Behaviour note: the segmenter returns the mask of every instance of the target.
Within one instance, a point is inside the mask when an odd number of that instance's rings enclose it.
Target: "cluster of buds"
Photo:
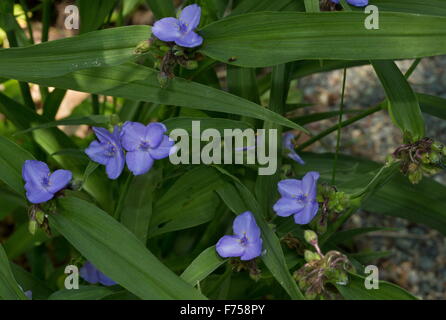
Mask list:
[[[341,213],[350,207],[350,197],[345,192],[341,192],[336,189],[336,187],[326,184],[322,184],[318,190],[317,200],[321,205],[321,209],[318,217],[314,219],[315,227],[319,234],[325,233],[327,226],[327,220],[330,218],[335,219]]]
[[[257,259],[247,260],[249,261],[243,261],[239,259],[232,259],[231,258],[230,263],[232,266],[232,270],[236,272],[247,271],[249,274],[250,278],[256,281],[260,280],[261,276],[261,270],[258,266],[257,261]]]
[[[33,205],[29,207],[28,214],[29,218],[28,229],[30,233],[30,234],[34,235],[36,232],[38,228],[40,228],[49,235],[51,235],[51,232],[48,220],[48,215],[43,211],[39,205]]]
[[[174,70],[178,64],[188,70],[193,70],[198,68],[198,62],[204,57],[194,49],[180,47],[173,42],[164,42],[154,37],[153,36],[150,40],[141,42],[135,49],[135,54],[151,54],[155,60],[154,67],[159,70],[158,79],[160,86],[164,88],[168,85],[169,80],[173,79],[175,75]]]
[[[317,235],[314,231],[308,230],[305,233],[305,239],[316,251],[306,250],[304,256],[307,263],[294,273],[294,277],[300,287],[305,293],[306,299],[324,299],[329,298],[333,295],[327,288],[327,284],[340,285],[347,285],[348,281],[348,272],[354,272],[354,268],[346,256],[338,251],[329,251],[324,255],[319,248]]]
[[[437,173],[444,169],[444,165],[446,161],[446,148],[443,144],[436,142],[429,138],[425,138],[410,144],[404,144],[397,148],[393,154],[393,157],[401,161],[401,170],[403,174],[407,175],[412,184],[416,184],[420,182],[424,174],[428,175],[432,175]]]

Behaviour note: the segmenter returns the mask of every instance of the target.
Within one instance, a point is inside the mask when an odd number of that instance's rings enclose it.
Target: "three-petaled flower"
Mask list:
[[[42,203],[51,200],[54,196],[54,194],[66,187],[72,178],[72,173],[67,170],[57,170],[53,173],[50,172],[48,165],[43,162],[35,160],[26,160],[22,168],[22,176],[25,182],[26,197],[31,203],[36,204]]]
[[[261,255],[262,249],[262,240],[260,236],[261,234],[260,230],[256,223],[254,216],[251,212],[248,211],[236,217],[233,223],[234,236],[226,235],[219,240],[216,246],[217,253],[223,258],[232,257],[240,257],[240,259],[245,261],[253,259]]]
[[[317,194],[317,181],[320,176],[318,172],[308,172],[303,178],[302,180],[290,179],[283,180],[278,183],[278,190],[282,197],[277,201],[273,207],[274,210],[279,216],[286,217],[294,215],[295,224],[300,224],[302,225],[310,223],[317,213],[319,208],[319,204],[316,200]]]
[[[347,3],[354,6],[361,7],[368,5],[368,0],[347,0]],[[330,0],[334,3],[339,4],[339,0]]]
[[[167,129],[164,124],[156,122],[149,123],[146,127],[142,123],[132,122],[125,122],[122,128],[121,139],[122,145],[127,152],[126,155],[126,162],[129,169],[135,175],[139,175],[144,174],[150,170],[155,160],[159,160],[169,156],[173,149],[174,141],[169,138],[165,133]]]
[[[123,170],[125,162],[125,156],[121,146],[120,135],[120,128],[116,125],[112,134],[107,129],[98,127],[93,127],[93,131],[94,131],[98,140],[93,141],[85,151],[85,152],[90,158],[93,161],[106,166],[106,172],[108,177],[113,180],[118,178],[121,174]]]
[[[105,286],[111,286],[117,284],[113,280],[108,277],[96,268],[91,262],[87,261],[80,270],[80,276],[86,281],[91,284],[95,284],[99,283]]]
[[[152,29],[153,34],[160,40],[168,42],[174,42],[178,45],[184,47],[193,48],[201,45],[204,39],[194,31],[199,26],[201,15],[201,9],[199,5],[194,4],[188,6],[183,9],[178,20],[172,17],[164,18],[156,22],[155,23]]]
[[[293,141],[295,137],[295,136],[292,132],[288,132],[283,135],[283,145],[287,152],[287,156],[291,159],[302,165],[306,164],[305,163],[300,156],[296,153],[295,148]]]

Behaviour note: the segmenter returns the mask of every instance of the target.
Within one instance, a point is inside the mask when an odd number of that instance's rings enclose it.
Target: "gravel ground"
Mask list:
[[[351,228],[377,226],[397,228],[397,231],[376,233],[358,237],[358,248],[362,250],[391,251],[391,255],[374,262],[379,266],[381,279],[397,283],[422,299],[446,299],[446,238],[435,230],[397,218],[384,216],[365,212],[361,212],[354,216],[346,227]],[[386,112],[379,112],[342,130],[342,152],[382,162],[401,142],[401,133],[393,124]],[[345,99],[345,108],[360,109],[371,107],[382,101],[385,95],[372,68],[367,66],[348,69]],[[317,111],[336,110],[339,106],[343,71],[335,71],[306,77],[300,80],[297,86],[302,91],[306,101],[314,104]],[[446,98],[446,56],[423,59],[409,80],[415,91],[440,96]],[[437,140],[446,142],[446,122],[434,117],[426,115],[427,135]],[[320,152],[335,151],[336,135],[332,134],[313,146],[313,150]],[[316,132],[336,123],[336,119],[322,121],[308,128]],[[403,72],[408,69],[413,61],[397,62]],[[440,182],[446,184],[446,174],[441,174],[435,177]]]

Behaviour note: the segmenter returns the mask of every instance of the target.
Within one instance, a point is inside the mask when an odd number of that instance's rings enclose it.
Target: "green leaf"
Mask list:
[[[320,7],[319,0],[304,0],[304,1],[306,12],[320,12]]]
[[[14,263],[11,263],[11,269],[13,273],[15,278],[22,288],[23,288],[24,292],[31,290],[33,300],[40,300],[47,299],[51,295],[52,291],[46,284],[46,283],[36,277],[30,273],[26,271],[21,267]]]
[[[7,184],[11,189],[15,191],[19,194],[23,196],[25,195],[24,188],[24,184],[22,176],[22,166],[26,160],[32,160],[36,158],[24,149],[10,140],[0,135],[0,180]]]
[[[416,141],[424,137],[425,128],[424,121],[418,101],[416,96],[407,80],[393,61],[374,61],[372,64],[386,92],[389,103],[389,112],[395,124],[402,130],[404,134],[408,133],[413,141]]]
[[[196,258],[194,260],[181,275],[181,279],[182,278],[191,285],[195,285],[199,282],[203,280],[224,263],[228,260],[222,259],[216,252],[215,246],[211,247],[206,249]]]
[[[103,126],[111,123],[111,122],[116,120],[116,115],[91,115],[87,116],[79,116],[69,117],[60,120],[47,122],[16,133],[14,135],[18,135],[30,132],[36,130],[51,128],[59,126],[76,126],[80,125],[99,126]]]
[[[157,19],[161,19],[167,17],[175,17],[175,9],[172,0],[147,0],[147,3]]]
[[[431,15],[446,16],[446,4],[444,0],[431,0],[427,1],[423,0],[407,0],[403,1],[397,0],[373,0],[372,4],[378,7],[380,11],[405,12],[417,14],[426,14]],[[362,8],[358,8],[358,10],[363,10]]]
[[[216,60],[246,67],[259,67],[270,66],[301,59],[314,59],[372,60],[412,58],[444,54],[446,53],[446,44],[443,40],[446,36],[446,17],[442,17],[403,13],[380,12],[380,30],[369,30],[364,27],[365,16],[363,12],[334,12],[312,13],[288,12],[262,12],[231,17],[212,23],[201,30],[205,43],[202,52]]]
[[[51,225],[57,230],[90,261],[105,274],[131,292],[143,299],[202,299],[206,298],[182,280],[166,267],[128,230],[106,213],[88,202],[75,198],[65,198],[58,201],[58,213],[49,216]]]
[[[124,205],[121,214],[121,223],[131,231],[139,239],[145,244],[147,239],[150,221],[152,214],[152,206],[154,198],[153,193],[160,177],[160,171],[158,170],[152,169],[149,173],[133,177],[128,189],[127,196],[124,201]]]
[[[231,15],[237,15],[251,12],[272,11],[280,11],[288,7],[292,3],[298,1],[292,0],[277,0],[273,1],[269,0],[245,0],[238,5],[231,13]]]
[[[151,237],[164,233],[193,227],[210,221],[215,215],[216,208],[219,204],[219,200],[214,191],[223,184],[223,180],[214,168],[202,166],[189,171],[180,177],[175,183],[155,204],[154,210],[150,226],[149,237]]]
[[[96,286],[79,286],[79,289],[70,290],[62,289],[53,293],[47,300],[99,300],[104,298],[114,293],[114,291],[106,287]]]
[[[10,267],[10,263],[6,254],[2,246],[0,244],[0,299],[7,300],[25,300],[27,299],[15,279]]]
[[[77,6],[79,7],[80,27],[79,33],[81,34],[99,29],[105,22],[105,20],[111,13],[117,2],[116,0],[98,0],[94,1],[84,0],[77,0]]]
[[[50,87],[55,87],[124,98],[137,101],[151,102],[164,105],[171,105],[188,107],[196,109],[229,113],[270,121],[292,128],[298,129],[307,132],[307,130],[287,119],[259,105],[223,91],[177,77],[171,80],[168,88],[161,89],[157,78],[158,71],[139,65],[130,63],[117,66],[104,68],[95,68],[76,72],[55,78],[44,78],[34,79],[32,82]],[[19,79],[30,79],[25,76]]]
[[[150,38],[151,30],[149,26],[130,26],[124,27],[101,30],[82,35],[43,43],[27,47],[3,49],[0,50],[0,76],[16,79],[21,78],[33,79],[60,76],[78,70],[107,66],[117,65],[133,59],[136,57],[134,50],[139,43]]]
[[[403,289],[395,285],[388,282],[383,281],[379,281],[379,289],[366,289],[364,284],[366,280],[364,277],[354,274],[349,274],[349,281],[348,285],[344,286],[340,285],[336,285],[337,288],[346,300],[415,300],[418,299]]]
[[[418,93],[417,95],[420,105],[422,112],[435,116],[441,119],[446,120],[446,99],[440,97],[424,94]]]

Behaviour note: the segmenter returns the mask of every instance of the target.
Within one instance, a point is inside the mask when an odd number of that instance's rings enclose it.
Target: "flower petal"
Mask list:
[[[242,246],[240,238],[235,236],[230,236],[226,235],[221,238],[216,245],[216,250],[219,255],[224,258],[233,257],[239,257],[243,255],[245,251],[245,247],[243,246]]]
[[[152,122],[147,125],[145,129],[144,140],[149,142],[148,143],[151,148],[157,148],[160,144],[162,141],[164,134],[167,130],[166,126],[164,124],[157,122]]]
[[[287,156],[291,159],[298,163],[302,165],[305,165],[305,163],[301,157],[293,150],[294,151],[290,151]]]
[[[36,204],[42,203],[50,200],[53,198],[54,194],[48,191],[44,188],[41,186],[37,186],[33,183],[27,183],[25,184],[26,196],[27,198],[31,203]]]
[[[174,41],[181,36],[180,27],[180,21],[177,19],[171,17],[167,17],[155,22],[154,26],[152,28],[152,33],[159,39],[163,41],[169,42]]]
[[[113,141],[113,137],[111,133],[106,129],[101,127],[94,127],[92,128],[96,136],[100,142],[109,142]]]
[[[117,283],[98,270],[98,279],[99,283],[100,283],[105,286],[112,286],[117,284]]]
[[[302,182],[302,187],[304,194],[307,194],[310,200],[316,197],[317,187],[317,181],[321,175],[317,172],[311,171],[313,172],[309,172],[303,177]]]
[[[127,166],[131,172],[135,175],[141,175],[146,173],[150,170],[154,163],[154,160],[147,151],[131,151],[131,152],[127,152],[126,156],[126,160]]]
[[[302,225],[310,223],[316,215],[318,211],[320,205],[316,202],[309,202],[302,211],[294,215],[294,219],[296,224],[298,224]]]
[[[290,198],[297,197],[295,196],[303,193],[302,186],[302,181],[294,179],[287,179],[280,181],[278,184],[278,190],[282,197],[286,197]]]
[[[201,7],[195,4],[191,4],[193,5],[186,6],[182,11],[180,15],[179,19],[187,28],[187,32],[189,32],[197,28],[200,22],[201,14]]]
[[[102,165],[106,165],[111,157],[106,155],[107,145],[106,143],[100,143],[100,142],[96,140],[92,142],[91,143],[87,149],[85,149],[85,152],[91,160],[98,163]]]
[[[50,193],[55,193],[59,191],[68,185],[72,178],[72,174],[71,171],[67,170],[56,170],[55,172],[50,175],[49,182],[49,186],[47,189]]]
[[[123,126],[121,133],[121,143],[125,150],[130,151],[134,151],[139,149],[141,143],[144,139],[146,134],[146,126],[140,123],[126,121]]]
[[[248,211],[239,215],[234,219],[233,226],[234,233],[240,237],[246,236],[249,241],[253,241],[257,240],[260,236],[260,230],[258,226],[252,213]]]
[[[274,204],[273,209],[276,213],[279,216],[283,217],[287,217],[293,214],[295,214],[301,211],[304,207],[304,205],[299,201],[286,197],[282,197]]]
[[[174,146],[175,142],[169,137],[165,135],[164,134],[162,141],[157,148],[153,149],[150,149],[150,153],[151,157],[157,160],[163,159],[167,157],[171,154],[175,152],[175,150]]]
[[[245,248],[245,252],[244,253],[241,257],[240,259],[245,261],[254,259],[255,258],[260,256],[262,252],[262,240],[263,239],[259,238],[257,240],[252,242],[248,242],[248,244]]]
[[[22,168],[22,176],[26,183],[30,183],[36,186],[41,186],[44,178],[46,178],[50,175],[50,171],[46,163],[40,161],[34,160],[26,160]]]
[[[86,281],[91,284],[97,284],[99,281],[99,272],[91,262],[87,261],[80,270],[80,276]]]
[[[106,172],[108,177],[113,180],[117,179],[121,174],[124,168],[125,162],[125,157],[123,152],[120,148],[120,150],[118,150],[114,157],[109,158],[109,160],[106,165]]]
[[[193,31],[190,31],[190,32],[183,34],[178,38],[175,41],[176,44],[183,47],[192,48],[200,46],[203,42],[203,38],[199,35]]]

